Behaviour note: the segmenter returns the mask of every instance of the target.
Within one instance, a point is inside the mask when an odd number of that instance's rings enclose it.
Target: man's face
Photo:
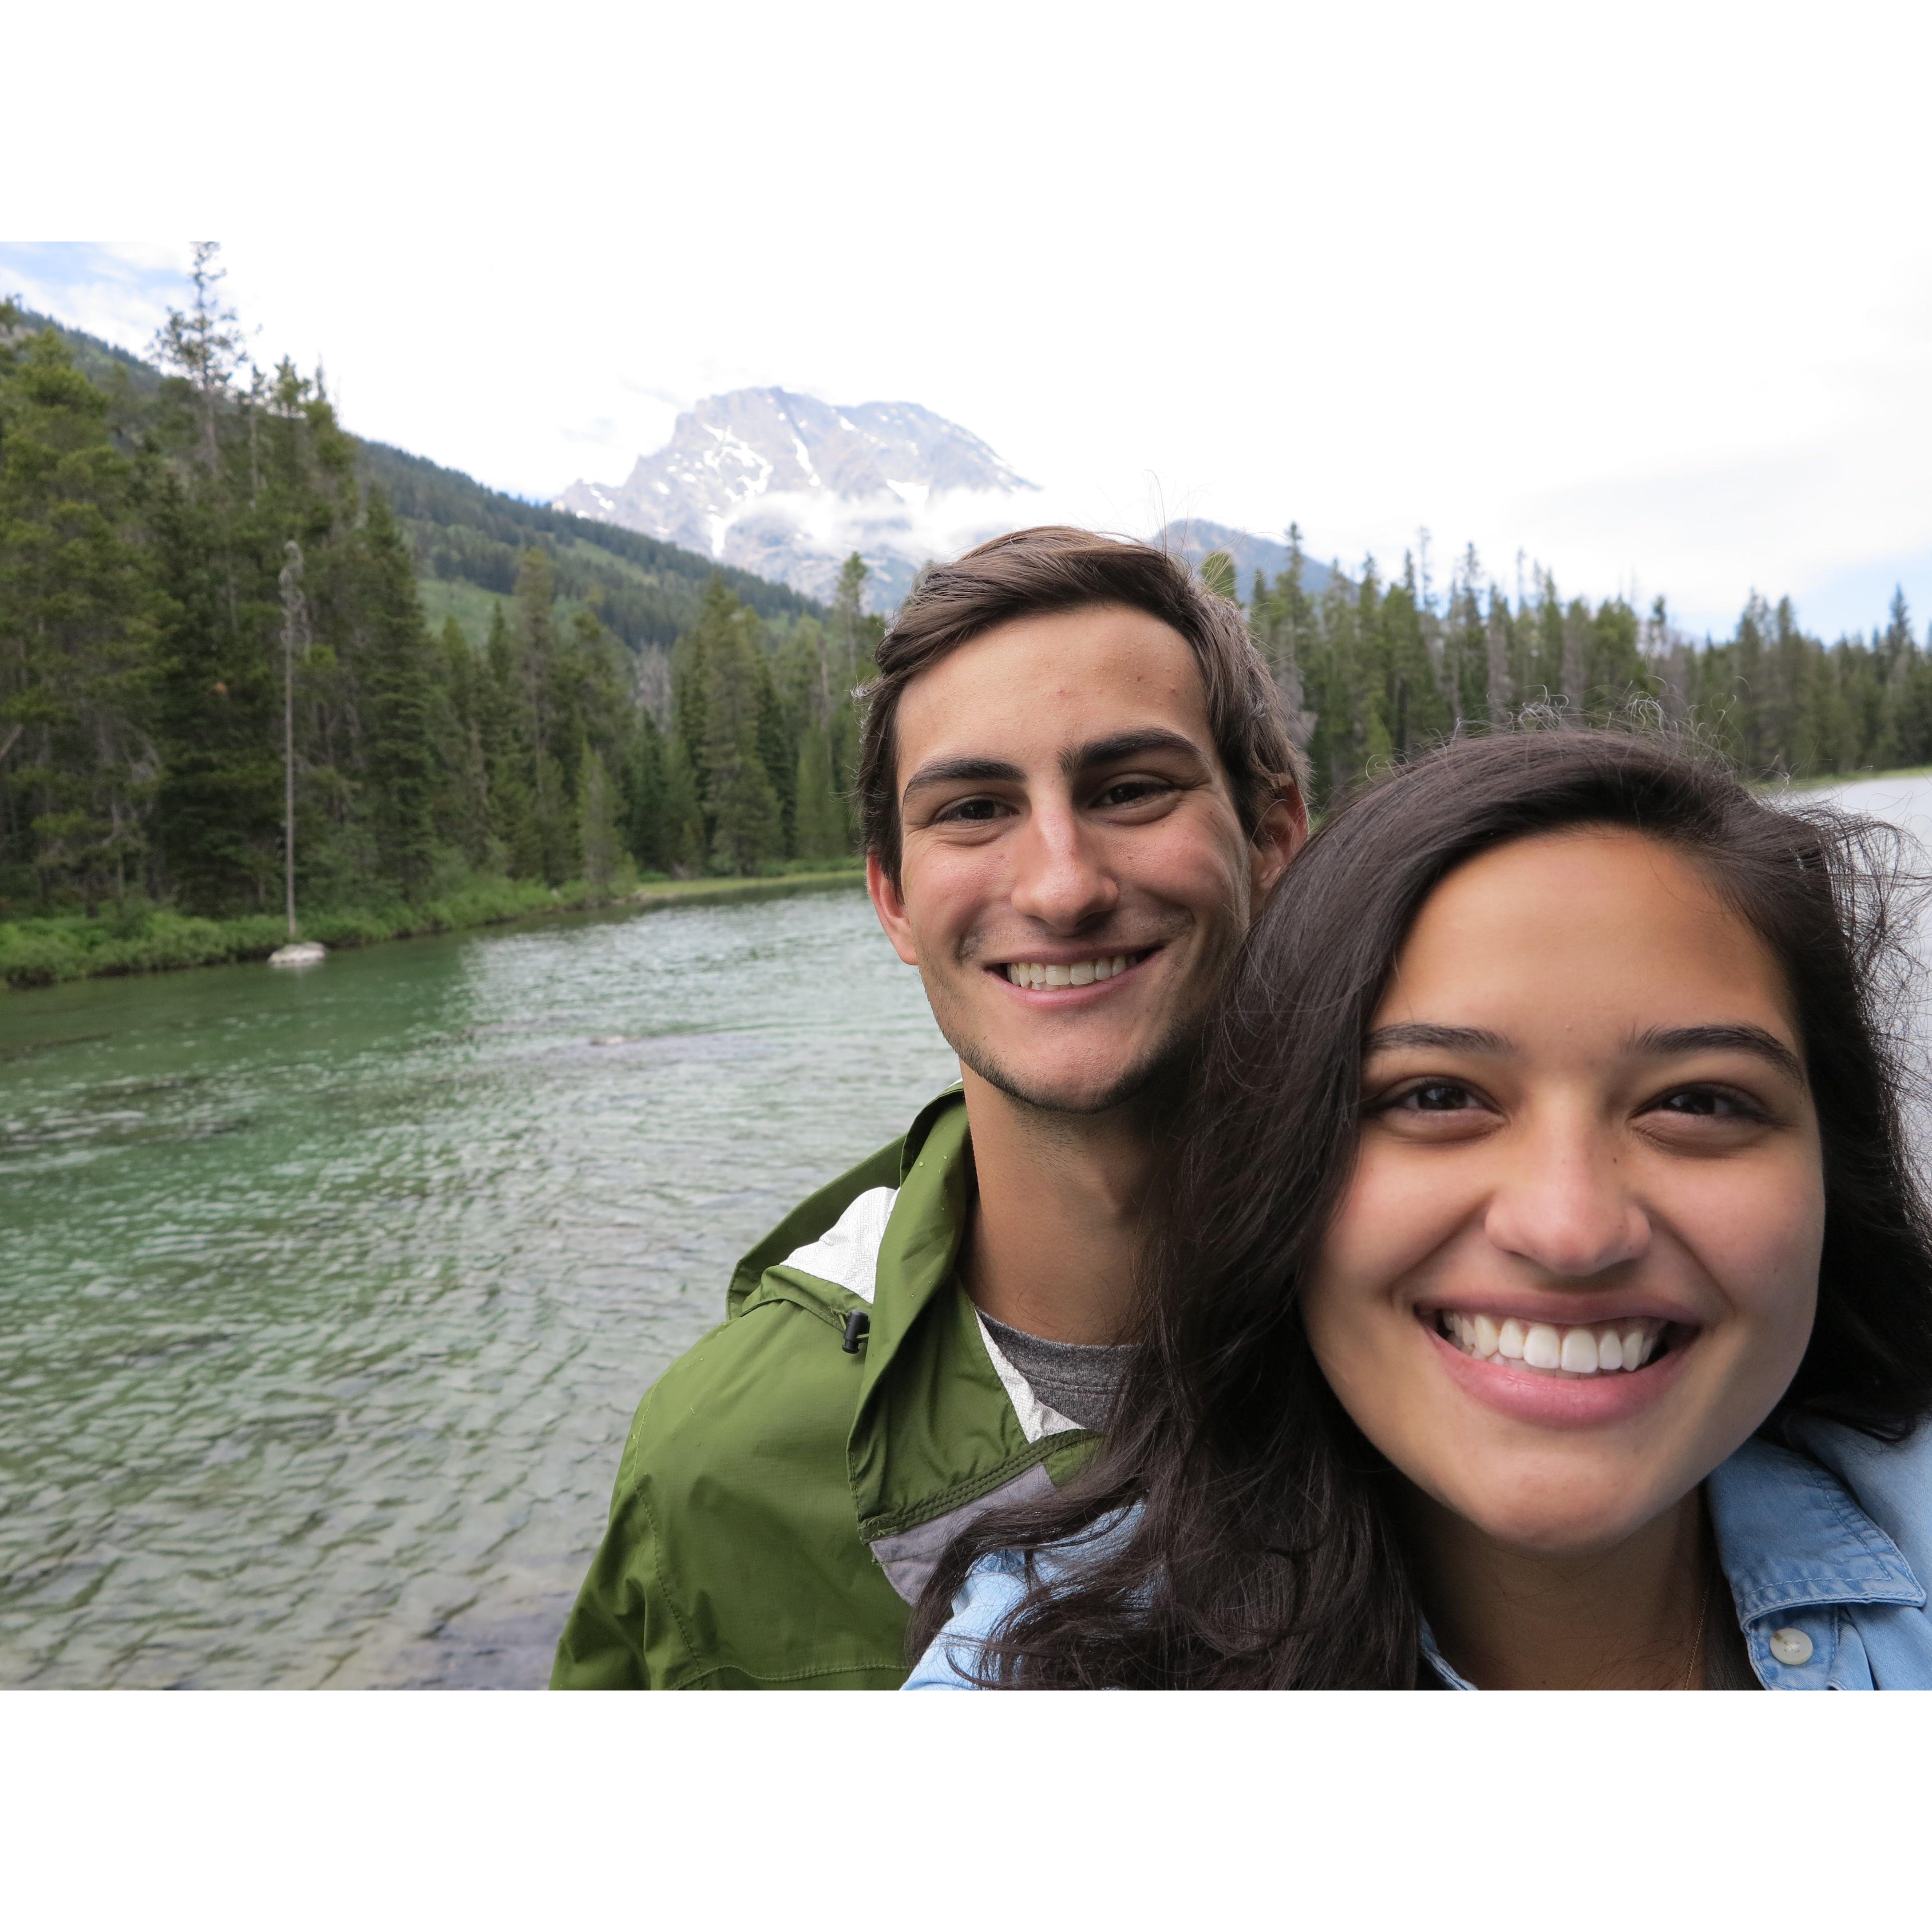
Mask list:
[[[1149,614],[1111,604],[1018,620],[974,639],[916,677],[904,691],[896,720],[902,863],[896,888],[872,857],[868,884],[880,921],[902,960],[918,966],[938,1026],[968,1069],[1005,1093],[1042,1108],[1096,1113],[1130,1099],[1183,1054],[1201,1025],[1226,965],[1262,899],[1306,832],[1299,800],[1276,807],[1254,842],[1245,836],[1215,747],[1194,654],[1180,634]]]

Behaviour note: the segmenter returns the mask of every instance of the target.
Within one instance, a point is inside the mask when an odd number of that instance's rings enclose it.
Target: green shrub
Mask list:
[[[86,952],[64,935],[52,932],[28,931],[19,923],[0,924],[0,980],[11,987],[22,988],[48,985],[86,975]]]

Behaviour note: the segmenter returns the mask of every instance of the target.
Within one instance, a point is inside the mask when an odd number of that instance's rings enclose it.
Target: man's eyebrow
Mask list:
[[[1406,1048],[1508,1054],[1516,1051],[1513,1043],[1501,1034],[1485,1029],[1422,1023],[1401,1023],[1377,1029],[1370,1034],[1364,1045],[1366,1054]]]
[[[919,789],[960,782],[1024,783],[1024,772],[1018,766],[1004,761],[983,758],[966,757],[934,760],[919,768],[907,782],[902,794],[902,801]]]
[[[1073,747],[1063,752],[1059,760],[1063,775],[1070,778],[1082,772],[1118,763],[1149,752],[1183,753],[1198,766],[1206,764],[1201,748],[1184,734],[1159,727],[1148,727],[1123,732]]]
[[[1064,775],[1071,777],[1082,772],[1118,763],[1142,754],[1158,752],[1183,754],[1198,765],[1206,763],[1200,747],[1184,734],[1156,726],[1124,732],[1072,747],[1061,754],[1059,762]],[[970,756],[932,760],[915,771],[903,788],[902,800],[921,788],[962,783],[1024,783],[1025,772],[1010,762],[987,758]]]
[[[1702,1051],[1734,1051],[1749,1053],[1766,1060],[1796,1082],[1803,1085],[1806,1077],[1800,1058],[1767,1030],[1749,1024],[1724,1024],[1652,1029],[1637,1036],[1631,1043],[1637,1051],[1660,1056],[1682,1054]]]

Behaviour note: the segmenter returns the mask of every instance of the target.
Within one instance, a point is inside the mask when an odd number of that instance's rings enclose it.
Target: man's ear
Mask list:
[[[1256,911],[1264,904],[1288,865],[1305,844],[1310,833],[1306,800],[1293,778],[1284,776],[1277,782],[1274,800],[1264,813],[1252,840],[1251,860]]]
[[[887,875],[876,850],[867,852],[866,864],[866,889],[880,924],[902,961],[911,966],[919,964],[916,952],[900,886]]]

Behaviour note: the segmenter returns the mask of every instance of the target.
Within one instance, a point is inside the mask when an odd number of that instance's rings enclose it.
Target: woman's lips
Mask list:
[[[1594,1372],[1554,1372],[1500,1356],[1479,1358],[1440,1332],[1432,1316],[1420,1320],[1428,1341],[1453,1382],[1474,1399],[1502,1414],[1538,1425],[1561,1427],[1588,1426],[1621,1420],[1649,1406],[1673,1386],[1698,1337],[1696,1329],[1672,1329],[1665,1352],[1651,1354],[1637,1370]]]
[[[1468,1312],[1444,1308],[1435,1316],[1438,1329],[1477,1360],[1498,1358],[1546,1372],[1580,1374],[1632,1372],[1641,1368],[1654,1354],[1670,1322],[1660,1316],[1634,1315],[1585,1324],[1568,1324],[1522,1318],[1506,1312]]]

